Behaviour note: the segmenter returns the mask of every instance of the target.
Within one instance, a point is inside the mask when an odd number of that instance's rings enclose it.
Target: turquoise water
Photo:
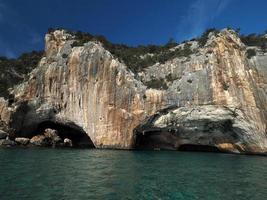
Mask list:
[[[239,200],[244,199],[263,200],[267,199],[267,157],[209,153],[185,152],[159,151],[124,151],[102,150],[70,149],[50,149],[43,148],[39,149],[0,149],[0,200],[22,200],[26,199],[33,200],[54,200],[113,199],[136,199],[140,200],[169,199],[182,199],[186,200],[203,199],[218,200],[216,199],[231,200]]]

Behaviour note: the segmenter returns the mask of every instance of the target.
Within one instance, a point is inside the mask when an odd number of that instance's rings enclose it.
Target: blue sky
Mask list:
[[[170,37],[180,41],[200,35],[203,31],[209,27],[223,28],[229,26],[235,28],[240,27],[242,33],[262,32],[267,29],[267,0],[172,0],[71,0],[47,0],[43,1],[31,0],[0,0],[0,55],[10,57],[15,57],[24,52],[43,49],[44,44],[43,39],[45,33],[49,27],[63,27],[72,30],[78,30],[106,36],[109,40],[115,43],[124,43],[129,45],[148,44],[163,44],[167,42]]]

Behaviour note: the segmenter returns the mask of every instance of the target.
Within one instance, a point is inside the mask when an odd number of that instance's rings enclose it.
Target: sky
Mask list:
[[[170,38],[174,38],[178,42],[198,36],[208,28],[214,27],[220,29],[227,27],[240,28],[242,33],[246,34],[251,33],[259,33],[267,30],[267,0],[157,0],[55,0],[0,0],[0,56],[5,56],[11,58],[15,58],[24,52],[28,52],[34,50],[42,50],[44,47],[44,36],[49,27],[57,27],[64,28],[75,31],[78,30],[95,34],[103,35],[109,40],[114,43],[123,43],[131,46],[151,44],[165,44]]]

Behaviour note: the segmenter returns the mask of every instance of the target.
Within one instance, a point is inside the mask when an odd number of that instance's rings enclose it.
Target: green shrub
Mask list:
[[[68,55],[64,53],[63,55],[62,53],[62,58],[68,58]]]
[[[247,58],[249,59],[254,56],[256,55],[256,51],[253,49],[248,49],[246,53],[247,53]]]
[[[224,90],[228,90],[229,86],[226,82],[223,81],[222,84]]]
[[[260,47],[261,49],[264,53],[267,52],[267,41],[263,43],[262,43]]]
[[[75,36],[75,41],[73,42],[72,47],[78,46],[82,46],[86,43],[90,41],[99,41],[103,44],[104,48],[109,51],[122,62],[124,62],[133,72],[137,72],[141,71],[145,68],[154,64],[158,62],[163,63],[170,59],[177,57],[185,56],[189,56],[192,52],[190,48],[190,45],[186,44],[184,49],[177,49],[174,51],[170,51],[170,49],[178,45],[174,39],[170,39],[165,45],[146,45],[148,46],[141,45],[134,47],[127,46],[122,44],[113,44],[107,40],[104,36],[98,35],[94,36],[88,33],[84,33],[80,31],[71,33]]]
[[[23,81],[27,74],[38,65],[38,63],[43,55],[42,51],[36,52],[38,51],[34,51],[30,53],[24,53],[16,59],[9,59],[5,57],[0,57],[0,96],[8,97],[8,88],[10,88],[19,83]]]
[[[206,44],[207,43],[209,34],[212,32],[216,34],[220,33],[219,32],[217,29],[213,28],[210,28],[206,30],[201,36],[202,37],[197,38],[197,40],[199,44],[200,47],[204,47]]]
[[[254,34],[245,35],[241,35],[240,38],[242,42],[248,46],[254,46],[261,47],[261,46],[266,44],[267,42],[267,38],[265,38],[263,34],[258,34],[252,33]]]
[[[145,83],[145,84],[148,88],[159,89],[164,89],[164,90],[168,89],[168,87],[165,81],[163,80],[165,79],[160,78],[162,79],[153,79],[148,82]]]

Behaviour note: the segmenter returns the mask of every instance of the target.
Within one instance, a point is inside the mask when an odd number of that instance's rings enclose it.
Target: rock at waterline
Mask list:
[[[39,146],[55,146],[53,147],[60,145],[60,143],[62,140],[58,135],[56,130],[55,130],[48,128],[42,133],[44,134],[37,135],[31,138],[30,142],[32,145]]]
[[[49,128],[45,129],[44,133],[43,133],[46,138],[54,139],[54,138],[58,137],[57,131]]]
[[[14,146],[16,143],[14,141],[7,139],[1,139],[0,142],[0,146]]]
[[[48,146],[49,144],[48,139],[43,135],[37,135],[35,136],[30,139],[30,143],[33,145],[38,146]]]
[[[57,131],[53,129],[48,128],[46,129],[45,129],[44,133],[43,133],[46,138],[50,140],[51,144],[52,145],[54,146],[59,144],[62,140],[58,135],[58,132]]]
[[[71,140],[67,138],[65,138],[64,141],[64,146],[68,147],[72,147],[73,145],[72,140]]]
[[[20,145],[24,145],[25,146],[29,144],[30,140],[29,138],[17,137],[19,138],[15,138],[15,142]]]
[[[7,133],[1,130],[0,131],[0,139],[7,139],[5,138],[9,135]]]

